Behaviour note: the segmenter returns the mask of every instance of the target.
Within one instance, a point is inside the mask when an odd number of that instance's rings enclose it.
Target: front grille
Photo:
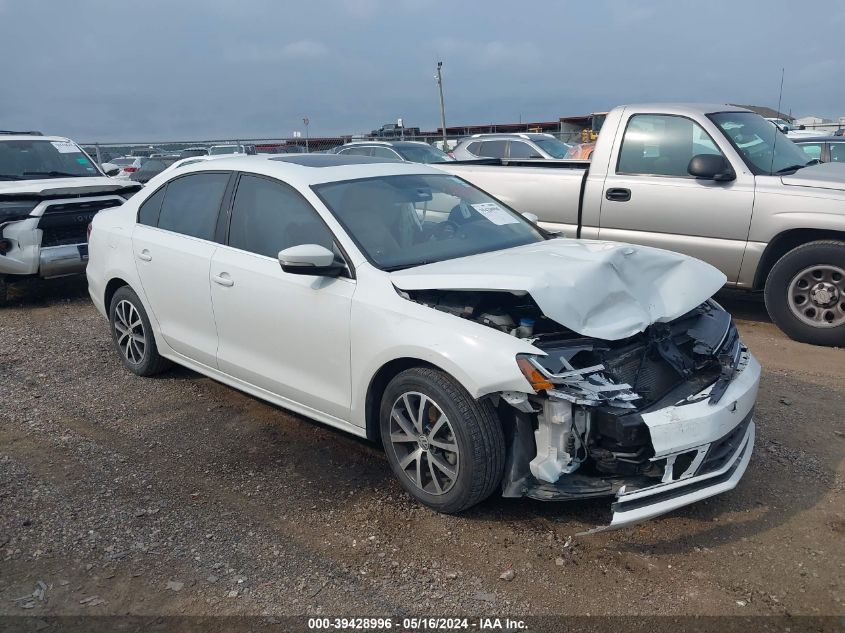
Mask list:
[[[56,204],[47,207],[37,226],[43,231],[41,246],[46,247],[84,243],[86,239],[87,227],[97,212],[103,209],[121,205],[120,200],[98,200],[94,201]]]
[[[753,409],[740,423],[726,435],[712,443],[709,448],[707,454],[698,469],[695,475],[701,475],[717,471],[724,467],[736,452],[745,435],[753,415]]]

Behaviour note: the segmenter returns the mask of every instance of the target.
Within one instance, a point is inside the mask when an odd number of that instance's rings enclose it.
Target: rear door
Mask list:
[[[599,238],[646,245],[684,253],[706,261],[725,272],[730,282],[737,281],[748,235],[754,199],[754,177],[737,158],[730,160],[737,177],[729,183],[695,179],[687,173],[688,163],[696,154],[720,154],[727,158],[708,132],[690,118],[674,115],[634,113],[623,124],[624,134],[612,153],[601,201]]]
[[[212,308],[209,284],[209,272],[212,256],[218,245],[215,241],[218,216],[230,177],[229,172],[201,172],[187,175],[170,181],[141,205],[137,224],[133,231],[132,240],[137,269],[149,307],[167,344],[177,352],[204,365],[216,367],[217,334]]]
[[[211,267],[211,293],[219,338],[218,363],[221,371],[278,396],[345,421],[349,420],[351,390],[350,367],[350,311],[355,282],[350,276],[334,278],[286,273],[282,270],[278,260],[279,251],[294,245],[318,244],[339,253],[332,234],[314,208],[291,186],[263,176],[242,174],[238,183],[232,208],[227,245],[221,245],[214,254]]]

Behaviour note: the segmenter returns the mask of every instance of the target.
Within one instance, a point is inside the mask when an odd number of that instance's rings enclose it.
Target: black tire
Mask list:
[[[123,286],[117,290],[112,298],[109,308],[109,320],[114,344],[117,352],[126,368],[140,376],[151,376],[160,373],[170,367],[171,362],[161,356],[158,352],[154,336],[149,319],[140,300],[135,292],[128,286]],[[128,319],[131,325],[139,320],[134,317],[127,319],[127,314],[132,314],[131,309],[135,311],[140,320],[139,326],[131,328],[132,333],[137,335],[135,341],[128,340],[126,336],[127,329],[124,325]],[[143,345],[139,345],[140,341],[137,336],[143,337]]]
[[[4,276],[0,274],[0,306],[6,302],[8,294],[8,285]]]
[[[505,455],[505,442],[501,424],[491,403],[476,400],[451,376],[435,369],[420,367],[403,371],[391,380],[383,394],[380,409],[380,428],[382,440],[389,464],[402,485],[416,500],[440,513],[456,513],[465,510],[489,497],[499,485],[503,474]],[[437,470],[444,491],[437,495],[422,489],[400,465],[398,452],[405,450],[391,440],[391,413],[404,394],[410,393],[424,394],[447,418],[450,442],[457,446],[457,474],[450,480]],[[435,455],[434,463],[438,463],[445,454],[433,446],[428,448],[425,462],[430,470],[429,489],[436,471],[429,454]],[[416,450],[422,450],[422,445],[405,442]],[[429,414],[429,425],[437,427]],[[424,413],[417,416],[422,420]]]
[[[821,346],[845,346],[845,324],[840,317],[845,310],[845,281],[836,270],[845,271],[845,242],[834,240],[820,240],[801,245],[788,252],[777,261],[769,273],[765,287],[765,301],[768,312],[774,323],[791,338],[797,341]],[[823,297],[831,297],[832,305],[828,302],[823,306],[813,303],[809,294],[805,299],[802,293],[790,292],[794,280],[799,285],[802,274],[817,267],[829,270],[833,285],[839,288],[832,293],[826,293]],[[809,324],[809,315],[817,315],[820,320],[818,325]],[[831,326],[824,323],[825,316],[832,320]],[[806,321],[797,315],[795,311],[804,313]]]

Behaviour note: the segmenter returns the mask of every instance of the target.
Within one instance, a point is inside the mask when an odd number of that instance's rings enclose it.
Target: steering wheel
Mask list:
[[[438,224],[434,232],[434,238],[438,240],[451,239],[455,236],[459,228],[458,224],[450,220],[446,220]]]

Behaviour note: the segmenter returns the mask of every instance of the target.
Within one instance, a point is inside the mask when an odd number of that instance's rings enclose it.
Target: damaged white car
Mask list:
[[[225,158],[186,165],[158,177],[122,207],[100,212],[93,221],[87,272],[92,301],[109,321],[117,353],[132,372],[151,376],[175,362],[273,403],[341,429],[382,442],[389,464],[405,489],[419,501],[441,512],[460,512],[500,490],[503,496],[553,500],[614,496],[612,527],[639,521],[733,488],[747,467],[754,441],[753,411],[760,374],[759,363],[744,349],[729,314],[710,299],[726,278],[712,266],[686,256],[646,247],[555,238],[463,179],[421,165],[330,155]]]

